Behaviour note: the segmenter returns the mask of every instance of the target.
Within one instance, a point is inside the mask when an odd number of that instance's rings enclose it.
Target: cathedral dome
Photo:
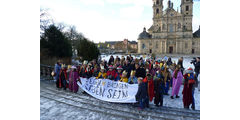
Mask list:
[[[146,33],[146,28],[144,26],[143,32],[139,34],[138,40],[139,39],[146,39],[151,38],[151,36],[147,31]]]

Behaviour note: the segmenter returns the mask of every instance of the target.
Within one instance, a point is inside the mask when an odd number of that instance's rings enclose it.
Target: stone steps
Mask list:
[[[99,100],[92,97],[86,94],[82,94],[81,92],[76,93],[72,93],[67,91],[62,90],[58,90],[54,85],[54,84],[47,82],[41,82],[41,89],[40,94],[41,92],[41,97],[45,97],[45,98],[57,101],[61,103],[67,104],[71,104],[73,106],[80,107],[80,108],[86,105],[90,107],[84,108],[81,109],[87,109],[103,113],[104,114],[115,115],[120,117],[124,119],[125,117],[123,116],[127,116],[127,118],[136,119],[144,119],[148,118],[155,119],[172,119],[183,120],[187,119],[191,120],[200,119],[200,111],[195,111],[177,108],[161,107],[150,106],[150,108],[147,108],[142,111],[137,110],[137,109],[138,108],[131,104],[127,104],[111,103]]]

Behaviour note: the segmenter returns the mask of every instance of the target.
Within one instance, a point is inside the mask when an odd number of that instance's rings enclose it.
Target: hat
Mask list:
[[[147,75],[148,76],[152,76],[149,72]]]
[[[193,73],[193,69],[191,67],[187,69],[186,72],[187,73]]]
[[[113,66],[111,65],[107,68],[112,69],[113,69]]]
[[[134,70],[132,70],[130,75],[133,76],[135,76],[136,71]]]
[[[117,70],[122,70],[123,69],[120,65],[118,68],[117,66]]]
[[[89,62],[87,60],[84,60],[83,64],[85,65]]]
[[[123,75],[127,75],[127,72],[124,70],[122,74]]]

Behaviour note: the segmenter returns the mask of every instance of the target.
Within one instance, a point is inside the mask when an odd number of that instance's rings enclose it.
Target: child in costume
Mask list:
[[[188,68],[190,69],[186,70],[186,74],[184,74],[184,79],[185,79],[184,83],[184,87],[182,92],[183,96],[183,100],[184,108],[189,109],[190,104],[192,104],[192,106],[191,106],[193,110],[195,110],[195,106],[194,95],[194,89],[195,79],[194,75],[193,70],[192,68]]]
[[[117,75],[115,81],[119,81],[121,79],[122,75],[122,69],[124,69],[120,66],[118,67],[117,68],[117,74],[116,72]]]
[[[69,90],[72,92],[77,93],[78,89],[78,86],[77,81],[79,80],[79,76],[75,66],[72,66],[71,69],[73,70],[70,71],[69,78]]]
[[[123,71],[122,76],[120,80],[120,82],[124,82],[127,83],[128,82],[127,73],[126,71]]]
[[[175,99],[173,97],[175,94],[177,99],[178,98],[180,97],[178,95],[180,87],[182,83],[183,76],[179,66],[177,66],[176,70],[174,72],[172,77],[173,79],[173,83],[172,92],[171,99]]]
[[[101,70],[99,72],[97,77],[95,78],[98,79],[106,79],[107,77],[107,73],[105,71],[104,66],[100,66],[101,68]]]
[[[137,81],[137,77],[135,77],[135,72],[136,71],[132,70],[129,78],[128,79],[128,83],[131,84],[137,84],[138,82]]]

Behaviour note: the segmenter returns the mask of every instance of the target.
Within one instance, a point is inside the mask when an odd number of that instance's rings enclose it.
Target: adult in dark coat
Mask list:
[[[111,54],[109,61],[108,60],[108,65],[109,65],[113,63],[114,63],[114,58]]]
[[[196,62],[193,62],[195,69],[194,70],[196,74],[196,76],[197,78],[200,72],[200,57],[197,57],[196,60]]]
[[[167,61],[167,65],[169,66],[172,65],[172,61],[170,56]]]
[[[146,71],[142,66],[141,68],[137,62],[135,65],[136,72],[135,75],[137,78],[140,77],[145,78],[146,76]]]
[[[163,105],[163,101],[164,87],[163,77],[156,77],[154,80],[154,95],[155,93],[154,97],[155,96],[154,100],[154,104],[157,106],[159,106],[159,102],[161,107]]]

